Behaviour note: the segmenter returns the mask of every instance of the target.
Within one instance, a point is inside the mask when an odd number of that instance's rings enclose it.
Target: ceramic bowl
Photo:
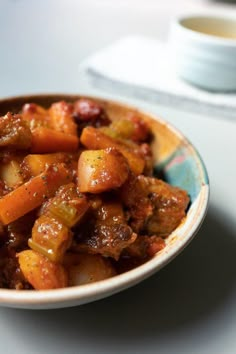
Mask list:
[[[210,91],[236,91],[236,20],[229,18],[217,17],[202,15],[200,16],[187,16],[176,19],[172,24],[169,39],[169,45],[171,52],[171,56],[173,59],[173,65],[178,76],[193,84]]]
[[[113,120],[128,115],[130,111],[138,113],[151,127],[154,137],[152,146],[155,160],[155,169],[157,173],[161,172],[169,183],[180,187],[187,190],[191,199],[191,203],[185,220],[181,224],[166,240],[167,246],[150,260],[144,264],[130,271],[113,277],[109,279],[86,285],[78,286],[55,290],[40,291],[26,290],[12,290],[0,289],[0,305],[11,307],[37,309],[44,309],[66,307],[78,305],[97,300],[106,297],[130,287],[140,282],[154,273],[158,271],[179,254],[192,239],[198,230],[204,218],[207,208],[209,196],[209,184],[206,170],[202,161],[198,153],[191,143],[181,133],[168,123],[163,120],[124,104],[95,98],[91,98],[101,103]],[[18,112],[24,103],[29,102],[34,102],[42,105],[46,107],[53,102],[61,100],[73,101],[79,98],[78,96],[64,95],[38,95],[36,96],[28,96],[5,99],[0,101],[0,116],[4,114],[8,111]]]

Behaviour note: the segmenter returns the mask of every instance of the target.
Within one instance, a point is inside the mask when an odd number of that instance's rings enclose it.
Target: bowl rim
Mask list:
[[[182,140],[194,153],[194,158],[197,162],[198,167],[202,180],[206,180],[205,187],[203,192],[197,209],[194,214],[196,214],[196,219],[193,225],[183,238],[179,239],[179,241],[171,245],[170,250],[166,247],[159,253],[151,259],[143,264],[133,269],[126,272],[104,280],[88,284],[58,289],[37,291],[33,290],[20,290],[0,288],[0,306],[23,308],[56,308],[73,306],[94,301],[119,292],[140,282],[164,267],[184,249],[194,237],[201,225],[204,219],[208,209],[210,192],[208,175],[206,167],[199,153],[195,147],[181,131],[172,124],[156,115],[138,107],[120,100],[115,100],[99,96],[78,94],[62,93],[34,93],[36,94],[12,96],[0,99],[0,104],[7,101],[9,102],[25,98],[33,100],[33,99],[42,98],[64,97],[64,99],[88,98],[116,105],[128,110],[134,110],[143,114],[152,120],[157,121],[163,124]],[[71,304],[74,300],[75,304]],[[63,306],[59,305],[63,302]]]
[[[176,28],[189,37],[190,37],[196,40],[202,40],[202,41],[210,44],[226,46],[227,47],[235,48],[236,50],[236,39],[226,38],[201,32],[198,31],[187,27],[182,24],[182,21],[186,20],[197,19],[214,19],[214,20],[234,22],[236,28],[236,19],[231,16],[227,14],[223,15],[213,14],[203,13],[205,14],[197,13],[193,14],[189,14],[181,15],[176,17],[172,24]]]

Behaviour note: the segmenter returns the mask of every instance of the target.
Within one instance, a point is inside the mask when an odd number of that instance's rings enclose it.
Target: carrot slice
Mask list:
[[[45,172],[31,179],[27,182],[22,185],[0,199],[0,219],[2,223],[6,225],[22,216],[41,205],[45,199],[52,197],[56,191],[61,185],[69,183],[72,179],[72,177],[66,168],[61,164],[50,166]]]
[[[59,152],[57,151],[64,152],[75,152],[78,148],[79,142],[79,138],[74,135],[70,135],[44,127],[38,127],[32,131],[32,139],[31,152],[36,153],[42,153]]]

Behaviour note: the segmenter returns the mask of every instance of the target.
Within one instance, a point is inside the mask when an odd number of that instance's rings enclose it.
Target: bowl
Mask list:
[[[169,44],[171,55],[174,60],[173,65],[178,76],[195,85],[207,90],[214,91],[236,91],[236,20],[226,17],[218,17],[203,15],[193,15],[177,18],[172,24],[169,36]]]
[[[200,226],[206,214],[209,196],[209,184],[206,169],[203,162],[195,148],[184,135],[167,122],[150,114],[141,111],[128,105],[99,98],[89,97],[99,102],[106,110],[112,119],[118,119],[132,112],[138,113],[141,118],[148,122],[152,130],[154,138],[152,145],[154,155],[155,167],[156,173],[162,173],[165,177],[166,181],[173,185],[178,186],[188,191],[191,201],[186,217],[176,230],[167,238],[165,248],[156,254],[153,258],[142,265],[124,273],[108,279],[86,285],[77,286],[54,290],[34,291],[36,290],[18,290],[0,289],[0,305],[10,307],[34,309],[43,309],[69,307],[79,305],[97,300],[106,297],[130,287],[142,281],[161,269],[182,251],[193,238]],[[52,103],[60,100],[73,101],[81,97],[74,95],[60,95],[46,95],[24,96],[0,100],[0,115],[4,114],[8,111],[18,112],[24,103],[29,102],[37,103],[46,107]]]

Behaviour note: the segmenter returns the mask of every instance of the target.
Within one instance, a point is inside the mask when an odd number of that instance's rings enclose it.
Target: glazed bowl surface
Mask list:
[[[127,116],[130,112],[134,112],[147,122],[152,131],[153,137],[152,147],[154,155],[155,167],[155,174],[164,176],[165,180],[172,185],[180,187],[188,192],[191,201],[188,209],[186,218],[171,234],[166,240],[166,247],[158,253],[150,260],[140,266],[121,274],[108,279],[86,285],[75,286],[62,289],[38,291],[30,290],[16,290],[0,289],[0,306],[34,309],[44,309],[68,307],[79,305],[97,300],[114,294],[130,287],[142,281],[161,269],[180,253],[194,237],[202,223],[206,213],[209,199],[209,183],[206,169],[203,162],[196,149],[183,134],[166,121],[133,107],[121,103],[94,97],[89,97],[101,104],[105,109],[112,120]],[[8,111],[19,112],[24,103],[28,103],[32,102],[47,107],[52,103],[62,100],[73,102],[82,96],[75,95],[54,94],[27,96],[16,97],[0,100],[0,116],[4,115]]]

